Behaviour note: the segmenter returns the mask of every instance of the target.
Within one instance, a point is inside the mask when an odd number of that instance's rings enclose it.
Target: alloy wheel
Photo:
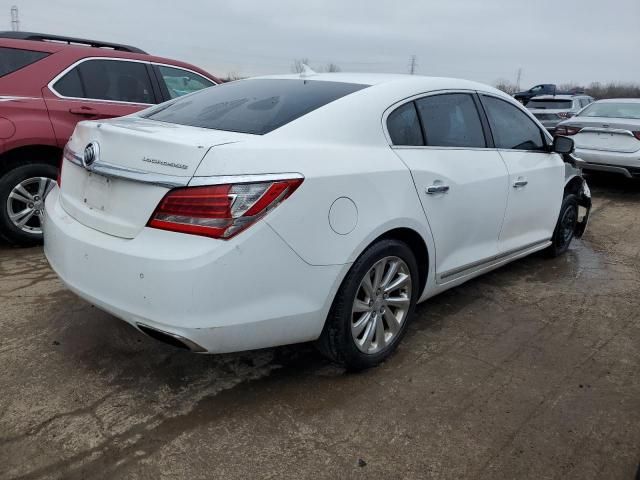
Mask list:
[[[6,206],[9,218],[15,227],[26,233],[33,234],[42,234],[42,224],[41,219],[44,209],[44,201],[46,196],[53,187],[55,182],[51,178],[45,177],[32,177],[24,180],[15,186],[11,191],[8,197]]]
[[[351,320],[351,331],[354,342],[359,350],[367,354],[375,354],[380,352],[390,345],[401,329],[411,305],[412,285],[411,273],[406,263],[400,257],[390,256],[377,261],[363,278],[358,288],[353,302]]]

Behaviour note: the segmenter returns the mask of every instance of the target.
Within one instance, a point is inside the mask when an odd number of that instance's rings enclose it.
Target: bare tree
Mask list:
[[[304,70],[304,65],[308,65],[309,63],[309,59],[305,57],[306,58],[295,59],[291,67],[291,71],[294,73],[302,73]]]
[[[340,72],[341,70],[341,68],[336,64],[332,63],[328,63],[324,68],[324,71],[327,72]]]
[[[512,95],[518,91],[517,85],[505,79],[498,79],[494,84],[495,88],[496,88],[510,95]]]
[[[243,77],[236,72],[228,72],[226,76],[226,77],[221,78],[222,81],[226,83],[242,79]]]

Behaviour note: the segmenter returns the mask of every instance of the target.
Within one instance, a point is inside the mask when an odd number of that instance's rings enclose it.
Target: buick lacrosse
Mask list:
[[[47,197],[44,229],[46,258],[64,283],[81,297],[157,339],[196,352],[220,353],[312,341],[331,359],[353,369],[371,367],[389,356],[404,335],[417,303],[501,265],[543,249],[553,256],[565,253],[573,237],[583,234],[591,205],[589,190],[576,165],[571,138],[552,138],[528,111],[512,98],[488,86],[464,80],[397,75],[305,74],[257,78],[216,86],[122,118],[79,123],[65,150],[59,184]]]

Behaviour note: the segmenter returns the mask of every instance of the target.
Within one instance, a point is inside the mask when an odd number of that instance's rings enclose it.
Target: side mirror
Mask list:
[[[568,155],[573,153],[575,148],[573,139],[565,136],[556,136],[553,141],[552,150],[553,152],[564,155]]]

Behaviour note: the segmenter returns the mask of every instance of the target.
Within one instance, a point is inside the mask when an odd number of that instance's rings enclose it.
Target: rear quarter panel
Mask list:
[[[430,252],[433,252],[433,241],[409,170],[389,147],[350,145],[305,144],[280,146],[258,140],[249,146],[240,144],[220,146],[211,149],[196,172],[196,176],[291,172],[304,174],[305,181],[290,198],[266,217],[266,221],[305,262],[314,265],[346,264],[354,261],[371,242],[381,235],[395,228],[411,228],[422,236]],[[346,234],[339,234],[332,229],[329,218],[332,205],[336,200],[344,197],[351,199],[357,208],[357,220],[352,231]]]

